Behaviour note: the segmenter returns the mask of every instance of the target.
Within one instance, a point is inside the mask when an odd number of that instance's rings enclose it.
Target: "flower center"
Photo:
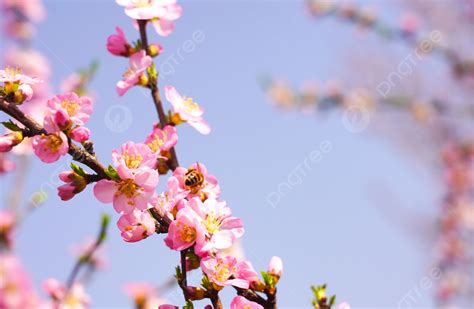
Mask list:
[[[130,155],[127,153],[126,152],[123,156],[125,163],[128,168],[135,169],[140,167],[142,160],[143,162],[143,158],[140,154],[134,155]]]
[[[184,109],[188,112],[195,112],[200,111],[200,107],[197,103],[193,101],[193,99],[188,97],[184,97],[183,100],[183,105]]]
[[[79,106],[79,104],[75,101],[70,101],[66,99],[61,102],[61,107],[66,110],[69,116],[73,116],[76,112]]]
[[[159,136],[161,135],[155,134],[153,136],[153,140],[149,143],[147,144],[150,149],[154,152],[156,152],[163,146],[164,142],[167,138],[167,133],[163,131],[162,133],[162,137]]]
[[[205,220],[204,221],[204,225],[206,229],[209,234],[213,234],[219,231],[220,229],[221,223],[222,223],[220,218],[215,216],[215,214],[211,212],[211,213],[207,215]]]
[[[224,264],[219,260],[217,265],[215,268],[215,272],[214,276],[216,280],[220,282],[224,282],[227,281],[236,270],[235,266],[231,267],[230,265]]]
[[[45,138],[47,138],[46,147],[52,151],[53,152],[57,152],[61,146],[63,142],[61,138],[57,135],[49,135],[44,137]]]
[[[188,243],[194,241],[196,238],[196,231],[194,227],[189,226],[185,224],[184,223],[179,233],[179,239],[184,242]]]
[[[141,188],[135,183],[133,179],[125,179],[118,183],[118,192],[121,194],[125,195],[128,199],[138,196],[140,193]],[[133,205],[133,201],[129,201],[129,205]]]
[[[4,71],[7,78],[13,81],[15,81],[16,75],[21,74],[21,72],[22,72],[20,68],[18,68],[6,67]]]

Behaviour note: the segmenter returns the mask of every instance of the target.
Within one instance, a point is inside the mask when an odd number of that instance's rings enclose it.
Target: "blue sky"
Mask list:
[[[440,187],[429,167],[409,159],[391,143],[369,128],[357,134],[347,131],[338,113],[325,117],[304,116],[295,112],[285,114],[270,105],[256,79],[263,74],[282,76],[297,84],[307,79],[323,80],[338,78],[348,50],[358,51],[365,42],[354,38],[352,29],[333,22],[318,23],[310,19],[301,1],[192,1],[183,1],[184,14],[171,37],[160,38],[150,30],[152,42],[161,42],[166,52],[156,60],[160,63],[173,55],[180,60],[173,65],[174,73],[166,76],[160,83],[174,85],[179,91],[192,97],[206,109],[206,118],[214,129],[210,136],[202,136],[191,128],[182,125],[177,152],[183,166],[202,161],[220,181],[224,198],[237,216],[242,218],[246,227],[243,243],[247,256],[257,269],[265,269],[272,254],[283,257],[285,271],[279,287],[280,308],[307,308],[311,297],[310,284],[328,283],[329,290],[358,308],[377,307],[396,307],[401,299],[420,284],[420,280],[430,272],[432,260],[431,244],[426,232],[440,196]],[[34,45],[50,58],[53,68],[53,82],[57,85],[62,78],[95,59],[100,60],[100,69],[91,86],[97,94],[95,111],[90,122],[98,158],[108,164],[111,151],[127,140],[142,141],[156,120],[156,114],[149,96],[135,88],[120,99],[115,92],[115,84],[127,66],[126,59],[109,56],[105,48],[106,37],[120,24],[130,40],[139,37],[122,9],[110,1],[45,1],[49,17],[39,27]],[[30,217],[19,233],[17,250],[38,285],[46,277],[65,279],[74,262],[68,252],[69,245],[96,233],[100,212],[112,214],[114,223],[118,218],[111,207],[94,200],[90,188],[70,202],[61,203],[52,189],[44,206]],[[131,305],[121,291],[124,282],[145,280],[159,284],[170,276],[178,261],[178,254],[165,248],[160,235],[136,244],[124,243],[113,223],[106,246],[111,262],[110,269],[97,275],[89,288],[94,308],[127,308]],[[267,198],[324,141],[332,146],[273,207]],[[54,176],[65,166],[66,160],[45,166],[34,157],[27,189],[32,192],[46,183],[58,184]],[[182,52],[184,42],[192,38],[197,30],[205,35],[191,53]],[[415,306],[430,306],[433,289],[421,289]],[[11,178],[2,178],[1,193],[5,196],[10,189]],[[164,296],[181,303],[181,297],[173,292]]]

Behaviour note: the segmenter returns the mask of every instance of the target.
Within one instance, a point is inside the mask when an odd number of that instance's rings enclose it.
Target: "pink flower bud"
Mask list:
[[[78,174],[72,171],[65,171],[58,174],[61,181],[66,183],[58,188],[58,194],[62,201],[66,201],[71,199],[77,194],[83,191],[86,186],[87,186],[87,182],[85,178]]]
[[[13,147],[17,145],[23,141],[23,136],[22,132],[10,132],[0,137],[0,152],[9,152]]]
[[[126,39],[125,35],[121,27],[116,27],[116,34],[113,34],[108,37],[107,42],[107,49],[111,54],[119,56],[128,56],[129,54],[129,45]]]
[[[80,126],[74,129],[70,132],[70,137],[74,140],[78,142],[84,142],[88,140],[90,136],[90,131],[88,128]]]
[[[72,124],[72,122],[68,114],[64,109],[59,109],[61,110],[57,110],[55,114],[54,121],[61,130],[66,130],[70,128]]]
[[[281,258],[276,256],[273,256],[270,261],[268,267],[268,272],[273,275],[279,277],[282,275],[283,269],[283,264]]]

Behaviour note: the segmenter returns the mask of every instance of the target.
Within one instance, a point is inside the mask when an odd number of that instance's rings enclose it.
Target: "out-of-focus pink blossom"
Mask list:
[[[152,285],[148,283],[144,282],[131,282],[133,283],[128,283],[124,286],[124,290],[127,295],[132,298],[136,306],[140,308],[147,309],[152,309],[161,308],[165,301],[157,296],[157,289]]]
[[[34,309],[38,308],[39,304],[38,298],[34,290],[29,277],[25,271],[19,259],[14,255],[10,253],[0,253],[0,308],[11,308]]]
[[[4,153],[1,153],[0,151],[0,175],[11,171],[15,168],[15,163],[7,158]]]
[[[248,300],[244,297],[240,296],[235,296],[230,305],[230,309],[263,309],[263,306],[255,302],[250,301]]]
[[[116,0],[117,4],[125,7],[125,13],[133,19],[140,20],[149,20],[155,18],[159,18],[166,17],[168,12],[168,6],[175,5],[176,0]]]
[[[180,95],[176,89],[172,86],[165,86],[165,94],[166,98],[171,104],[175,113],[179,115],[179,120],[187,122],[199,132],[203,134],[209,134],[211,131],[211,129],[207,122],[203,118],[204,110],[196,103],[191,98]]]
[[[145,144],[157,155],[163,152],[169,151],[173,147],[177,144],[178,138],[177,129],[173,126],[167,125],[162,129],[157,126],[154,127],[153,131],[149,134],[145,140]]]
[[[104,245],[100,245],[102,246],[94,249],[93,253],[89,258],[88,263],[94,267],[94,268],[102,270],[106,268],[109,264],[108,260],[106,256],[105,249]],[[92,238],[89,238],[84,241],[71,247],[70,253],[79,259],[89,253],[90,251],[95,245],[96,240]]]
[[[345,302],[344,302],[340,304],[335,308],[340,309],[349,309],[351,308],[349,304]]]
[[[408,34],[411,34],[417,31],[419,27],[419,21],[417,17],[413,14],[408,12],[404,14],[403,14],[400,19],[400,29],[404,32]]]
[[[136,85],[140,82],[140,77],[145,74],[146,69],[151,66],[153,62],[152,58],[146,55],[145,51],[141,50],[130,57],[129,62],[129,67],[127,71],[123,75],[124,79],[118,82],[117,81],[116,89],[119,96],[123,96],[130,88]]]
[[[77,73],[72,73],[72,74],[65,78],[60,84],[60,90],[64,93],[76,92],[82,85],[83,80],[82,79],[81,75]]]
[[[147,211],[142,211],[135,209],[130,213],[122,215],[118,221],[117,225],[121,232],[121,235],[124,240],[128,242],[136,242],[146,238],[151,235],[155,232],[155,221]]]
[[[73,284],[69,290],[67,290],[65,285],[57,280],[52,278],[49,278],[43,282],[43,288],[47,294],[51,297],[52,301],[52,308],[59,309],[84,309],[89,308],[90,301],[90,297],[86,293],[83,285],[77,283]]]

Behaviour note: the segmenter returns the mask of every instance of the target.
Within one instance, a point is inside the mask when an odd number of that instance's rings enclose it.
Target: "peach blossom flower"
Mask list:
[[[129,62],[129,67],[127,71],[123,75],[124,79],[118,82],[117,81],[116,90],[119,96],[123,96],[130,88],[138,84],[140,80],[140,78],[145,72],[148,67],[150,67],[153,62],[152,58],[146,55],[145,51],[141,50],[130,57]]]
[[[165,94],[166,98],[171,104],[175,113],[179,115],[179,119],[188,123],[193,127],[199,132],[203,134],[209,134],[211,131],[211,129],[207,122],[203,118],[204,112],[202,108],[190,98],[185,96],[181,96],[173,86],[165,86]]]

